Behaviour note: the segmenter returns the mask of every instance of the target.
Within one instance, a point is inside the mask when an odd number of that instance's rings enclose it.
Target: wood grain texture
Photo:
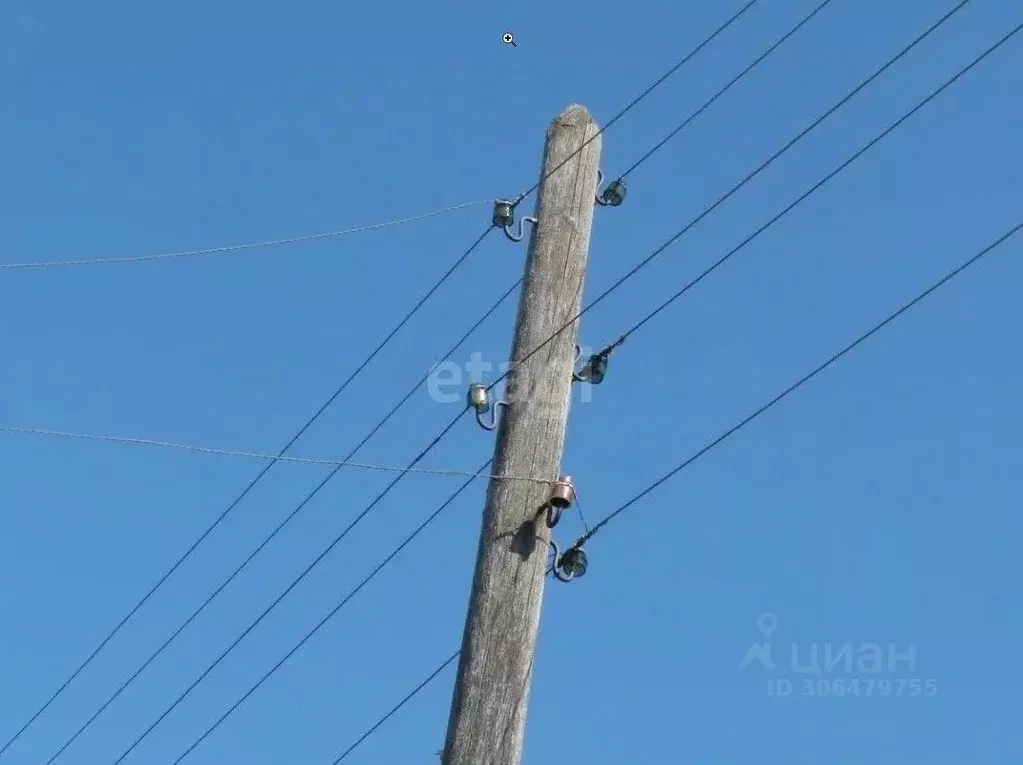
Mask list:
[[[549,498],[550,486],[521,481],[492,479],[488,490],[475,571],[443,756],[443,765],[517,765],[521,761],[527,705],[540,612],[550,531],[537,515]],[[585,109],[574,104],[552,121],[547,132],[535,217],[539,220],[531,233],[511,358],[521,360],[559,330],[579,312],[591,230],[601,141],[596,124]],[[510,373],[497,434],[493,473],[555,480],[560,470],[571,391],[577,322]]]

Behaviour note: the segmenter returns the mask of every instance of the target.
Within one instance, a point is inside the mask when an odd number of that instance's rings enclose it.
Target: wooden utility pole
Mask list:
[[[476,565],[443,756],[443,765],[518,765],[521,759],[528,697],[543,589],[550,531],[539,514],[550,497],[551,485],[496,477],[489,484]],[[547,131],[535,216],[538,221],[531,232],[511,356],[513,362],[524,358],[579,313],[593,215],[601,142],[597,127],[587,110],[574,104],[553,120]],[[501,407],[493,469],[495,475],[526,476],[553,481],[559,475],[571,392],[577,326],[573,325],[520,365],[513,366],[506,388],[507,407]]]

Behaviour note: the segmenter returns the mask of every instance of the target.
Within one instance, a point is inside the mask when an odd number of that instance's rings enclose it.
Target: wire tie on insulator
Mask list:
[[[503,230],[507,238],[514,242],[520,242],[524,237],[524,224],[527,222],[531,223],[534,227],[538,224],[537,218],[532,216],[526,216],[518,220],[518,232],[513,234],[510,225],[505,226]]]

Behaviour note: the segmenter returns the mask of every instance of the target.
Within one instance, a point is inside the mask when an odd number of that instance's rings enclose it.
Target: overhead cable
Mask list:
[[[60,695],[91,663],[108,644],[157,591],[220,525],[279,461],[275,459],[266,464],[241,492],[207,527],[145,593],[141,598],[111,630],[78,666],[48,697],[5,743],[0,750],[0,757],[45,712]],[[434,293],[447,281],[454,272],[482,243],[493,227],[488,227],[463,253],[405,315],[402,319],[299,429],[278,453],[277,458],[283,457],[395,336],[411,319]],[[339,465],[331,475],[341,469]]]
[[[406,547],[428,527],[474,480],[475,476],[466,481],[392,551],[354,588],[310,630],[277,662],[197,739],[171,764],[177,765],[201,744],[211,734],[239,707],[269,679],[273,674],[317,633],[368,583]],[[480,467],[479,472],[484,471],[493,463],[492,458]]]
[[[509,376],[517,366],[529,359],[619,288],[697,224],[711,213],[861,91],[936,30],[971,0],[962,0],[957,6],[948,12],[847,94],[843,98],[810,124],[780,149],[721,196],[664,243],[591,301],[559,329],[514,363],[488,386],[489,391]],[[999,46],[1015,33],[1014,31],[994,47]],[[961,75],[980,60],[980,58],[956,76]],[[954,78],[941,87],[938,92],[954,82]]]
[[[581,546],[623,512],[634,505],[672,477],[743,428],[792,393],[906,312],[988,254],[1023,228],[1022,221],[978,253],[926,289],[816,368],[729,429],[623,504],[591,528],[575,544]],[[447,658],[399,702],[380,718],[354,742],[344,750],[331,765],[337,765],[433,681],[441,672],[455,661],[461,653],[459,649]]]
[[[503,480],[521,481],[539,483],[550,483],[552,479],[535,479],[527,476],[497,475],[460,470],[417,468],[407,468],[399,466],[365,463],[342,459],[311,457],[279,457],[263,453],[228,450],[157,440],[118,436],[86,434],[47,429],[35,429],[0,426],[0,433],[45,436],[52,436],[71,439],[153,446],[197,453],[205,455],[234,457],[264,461],[273,460],[302,464],[340,466],[345,468],[387,472],[405,472],[425,475],[499,478]]]
[[[722,96],[741,81],[772,54],[829,5],[834,0],[824,0],[814,8],[782,36],[729,81],[686,118],[660,141],[648,150],[626,170],[617,176],[619,180],[623,180],[633,172],[717,101]]]
[[[219,525],[273,466],[277,461],[269,463],[228,507],[215,520],[112,630],[68,678],[49,697],[0,749],[1,756],[81,673],[118,632]],[[671,68],[616,114],[593,136],[581,145],[572,156],[582,151],[588,143],[607,130],[623,116],[754,6],[760,0],[749,0],[742,7],[693,49],[687,53]],[[489,226],[469,249],[412,310],[354,374],[358,374],[436,290],[482,241],[493,228]],[[341,387],[299,431],[279,453],[282,457],[351,382],[352,376]],[[538,182],[517,197],[515,204],[519,204],[540,186],[545,178],[554,173],[569,160],[571,156],[554,168]],[[517,284],[511,287],[506,295],[514,289]]]
[[[424,220],[458,210],[489,203],[489,200],[478,200],[449,206],[430,212],[380,223],[348,228],[324,233],[297,236],[239,244],[137,256],[53,261],[39,261],[15,263],[0,263],[0,269],[31,269],[82,266],[115,265],[223,254],[338,238],[346,235],[382,229]]]
[[[973,256],[952,270],[809,372],[753,412],[725,431],[715,439],[628,500],[597,523],[573,545],[579,547],[602,530],[609,523],[701,457],[755,420],[846,355],[972,266],[1020,231],[1023,227],[1023,220]]]

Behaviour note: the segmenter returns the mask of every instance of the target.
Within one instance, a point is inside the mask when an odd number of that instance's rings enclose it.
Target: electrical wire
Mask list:
[[[962,77],[1008,41],[1023,29],[1023,24],[1020,24],[966,65],[864,145],[843,162],[816,182],[788,205],[759,227],[697,276],[639,320],[621,335],[620,343],[640,329],[746,246],[811,196],[827,183],[847,168]]]
[[[1016,34],[1023,25],[1021,25],[1004,37],[997,43],[973,62],[938,89],[916,107],[891,126],[877,138],[854,156],[853,159],[859,156],[878,141],[893,130],[912,114],[933,98],[939,93],[958,79],[963,74],[1004,43],[1015,34]],[[606,519],[586,533],[585,538],[589,538],[610,519]],[[850,164],[852,160],[839,167],[839,170],[827,177],[832,177],[839,171]],[[823,184],[818,184],[813,190],[814,190]],[[636,326],[642,326],[645,320]],[[801,198],[802,199],[809,195],[808,194]],[[791,207],[787,209],[793,209]]]
[[[638,97],[634,99],[621,110],[620,110],[618,114],[608,122],[608,124],[603,127],[601,133],[611,127],[612,124],[616,122],[630,109],[643,98],[650,94],[656,87],[665,81],[668,77],[679,69],[680,69],[683,64],[694,56],[705,46],[710,42],[734,22],[744,13],[755,4],[759,0],[751,0],[747,4],[740,9],[736,14],[734,14],[720,27],[691,52],[686,54],[678,63],[677,62],[670,71],[664,75],[657,81],[645,91],[638,96]],[[557,167],[554,168],[545,175],[544,178],[548,177],[555,172],[565,165],[572,157],[578,154],[585,146],[588,142],[592,140],[596,136],[592,136],[581,144],[573,153],[569,155],[569,158],[565,158],[567,159]],[[202,539],[195,543],[195,545],[187,552],[183,558],[179,560],[176,566],[180,566],[186,556],[187,557],[191,553],[198,544],[202,542],[205,537],[209,535],[213,530],[223,519],[226,514],[233,508],[229,508],[221,517],[210,529]],[[169,641],[162,646],[158,651],[158,655],[169,643],[171,639],[172,641],[176,635],[180,634],[180,630],[184,628],[197,615],[197,611],[181,628],[173,634]],[[540,185],[538,182],[536,185],[521,194],[520,195],[516,202],[517,205],[520,202]],[[41,709],[32,720],[29,721],[22,730],[15,734],[15,738],[29,726],[45,709],[48,704],[52,703],[52,698],[49,703]],[[87,721],[86,725],[81,728],[61,749],[60,752],[67,748],[65,747],[70,745],[73,740],[87,727],[89,723]],[[147,594],[143,601],[149,597],[163,582],[168,577],[173,573],[173,568],[164,579]],[[522,280],[520,279],[519,281],[509,287],[502,298],[501,301],[509,295],[511,291],[515,289]],[[283,522],[285,524],[292,519],[301,507],[306,503],[304,501],[302,505],[301,505]],[[102,710],[106,708],[113,699],[107,701],[101,709],[91,718],[90,722],[95,719]],[[283,524],[279,527],[278,527],[264,543],[264,545],[269,542],[269,539],[276,535],[277,532],[282,528],[283,528]],[[256,482],[265,474],[267,469],[272,466],[275,462],[280,460],[276,460],[270,463],[264,471],[264,473],[257,477]],[[217,595],[222,590],[223,586],[226,586],[227,582],[225,582],[216,592],[211,595],[211,599]],[[255,557],[255,553],[243,563],[241,567],[242,568],[247,565],[249,560]],[[121,693],[127,685],[127,684],[120,689],[115,693],[115,697]],[[199,610],[200,611],[206,608],[206,605],[210,603],[208,599],[207,603],[204,603]],[[489,227],[486,232],[480,238],[477,242],[477,245],[481,239],[491,230]],[[451,423],[448,427],[449,430],[457,419],[457,416]],[[322,484],[314,490],[313,495],[324,485]],[[153,659],[155,658],[155,654],[143,667],[142,670]],[[228,582],[238,573],[237,571],[229,577]],[[487,315],[491,313],[497,308],[496,304]],[[137,677],[137,673],[130,678],[128,682]],[[255,480],[251,486],[250,484],[250,489],[247,489],[247,492],[256,484]],[[315,416],[307,425],[306,428],[315,420]],[[51,762],[59,755],[59,751],[50,761]],[[403,472],[399,477],[399,479],[407,474]],[[12,740],[5,746],[10,746],[14,739],[10,739]],[[99,646],[101,647],[94,652],[98,655],[98,651],[103,646]],[[141,603],[136,607],[135,612],[141,605]],[[477,323],[477,327],[482,322],[482,318],[481,321]],[[64,688],[61,688],[57,691],[57,695],[58,693]],[[130,616],[124,620],[126,621],[133,615],[129,615]],[[466,256],[463,256],[462,260],[464,260],[464,257],[468,257],[467,253]],[[291,443],[294,444],[298,437]],[[2,754],[4,750],[0,750],[0,754]],[[455,267],[460,264],[459,260]],[[84,666],[78,671],[81,672],[81,669],[84,669]],[[113,638],[113,633],[109,636]],[[305,500],[306,502],[312,495]],[[283,456],[283,450],[280,455]],[[56,694],[52,697],[55,699]],[[326,404],[323,408],[324,409],[326,408]],[[240,501],[240,497],[239,499],[236,501]],[[261,547],[258,549],[262,549],[262,545]],[[66,688],[66,685],[62,686]],[[319,414],[316,415],[318,418]],[[543,179],[542,177],[540,183]],[[426,298],[425,300],[421,302],[425,302]],[[290,444],[288,447],[292,446]],[[451,270],[453,271],[453,267]],[[429,294],[427,297],[429,298]],[[499,300],[498,306],[500,302]],[[411,395],[411,391],[409,395]]]
[[[300,512],[339,470],[340,466],[335,469],[282,520],[264,539],[199,606],[118,688],[77,730],[45,764],[51,765],[129,686],[219,595]],[[349,454],[347,460],[353,456],[407,403],[429,376],[428,372],[413,384],[406,393],[356,446]],[[522,280],[520,279],[501,295],[490,307],[461,337],[443,356],[442,361],[449,359],[485,320],[489,318],[510,295]],[[414,467],[402,471],[398,478],[409,472],[413,472]],[[462,409],[449,428],[457,421],[465,410]]]
[[[1020,24],[928,95],[858,150],[845,161],[818,181],[787,206],[758,228],[699,275],[655,308],[625,332],[623,337],[628,337],[640,329],[707,276],[831,180],[915,114],[974,67],[1023,29],[1023,24]]]
[[[0,749],[0,757],[85,669],[134,615],[144,606],[153,595],[221,524],[259,482],[279,461],[275,459],[267,464],[249,483],[244,489],[220,514],[114,627],[88,656],[15,733]],[[489,226],[463,253],[405,315],[402,319],[346,379],[340,385],[321,407],[306,422],[278,453],[278,457],[284,456],[293,446],[409,321],[435,292],[447,281],[454,272],[482,243],[493,228]],[[331,476],[341,468],[337,467]]]
[[[344,465],[339,465],[298,505],[193,613],[104,703],[61,747],[48,761],[47,765],[55,761],[87,728],[170,644],[230,583],[261,551],[305,506]],[[407,468],[401,469],[400,473],[374,502],[332,543],[331,547],[339,543],[370,510],[380,500],[407,474],[414,471],[412,465],[430,451],[454,425],[468,407],[466,405],[444,430]],[[461,345],[507,298],[521,282],[521,278],[504,292],[492,306],[474,324],[445,355],[443,360],[449,358]],[[429,373],[417,381],[406,394],[357,446],[348,456],[353,456],[411,397],[419,387],[429,377]],[[175,707],[245,636],[245,632],[217,660],[176,702]],[[289,590],[296,586],[329,551],[328,547],[315,562],[294,581]],[[289,591],[285,591],[258,619],[256,623],[263,619]],[[135,746],[148,734],[148,730],[131,746]],[[157,720],[153,727],[161,721]]]
[[[732,256],[837,175],[959,79],[1006,43],[1023,29],[1023,23],[1020,23],[958,71],[856,152],[848,159],[812,186],[795,200],[748,236],[716,262],[645,316],[622,335],[623,339],[636,332]],[[574,546],[579,546],[593,536],[608,522],[672,476],[811,379],[896,318],[911,308],[1023,228],[1023,222],[1010,230],[965,263],[955,269],[879,324],[734,427],[694,455],[673,471],[645,490],[586,532]]]
[[[649,255],[602,292],[559,329],[520,359],[516,361],[487,387],[488,392],[509,376],[518,366],[528,360],[605,299],[702,220],[754,178],[889,68],[935,31],[971,0],[961,0],[959,3],[863,81],[754,170],[746,176]],[[999,46],[1017,32],[1018,28],[994,46]],[[957,77],[963,74],[981,59],[977,59],[965,70],[961,71]],[[953,82],[954,78],[944,85],[939,91]],[[982,58],[994,51],[992,47]]]
[[[254,628],[300,583],[373,508],[379,501],[383,499],[398,482],[407,475],[410,469],[440,442],[471,406],[467,403],[456,416],[417,456],[373,501],[318,556],[257,618],[228,648],[224,650],[212,664],[129,746],[112,765],[118,765],[175,708],[186,698],[247,635]],[[309,494],[292,514],[294,515],[341,469],[339,465]],[[576,185],[581,164],[581,157],[576,169]]]
[[[794,208],[794,206],[803,200],[819,188],[825,182],[843,170],[857,158],[863,154],[884,137],[889,134],[917,111],[941,92],[955,82],[964,74],[971,69],[978,63],[989,55],[995,50],[1010,39],[1015,34],[1019,31],[1019,26],[1016,29],[1004,37],[997,43],[982,54],[970,64],[959,72],[936,90],[929,96],[921,102],[915,107],[894,123],[859,151],[849,160],[842,165],[835,171],[830,174],[822,181],[817,184],[808,192],[798,199],[795,204],[791,205],[783,211],[782,215],[786,214],[790,210]],[[587,529],[585,534],[581,539],[585,540],[589,538],[607,522],[606,519],[596,526],[590,529]],[[663,306],[655,310],[655,312],[650,316],[641,321],[635,328],[626,333],[627,336],[640,327],[644,325],[654,315],[664,309]],[[753,235],[759,235],[762,231],[766,229],[766,225]],[[771,221],[771,224],[782,216],[780,215]],[[453,658],[447,661],[442,667],[453,661]],[[891,62],[883,68],[878,72],[884,71]],[[746,243],[752,240],[752,236],[746,240]],[[935,26],[930,29],[928,33],[937,27]],[[917,39],[914,43],[919,41],[922,37]],[[833,108],[828,114],[832,113],[834,110]],[[904,55],[906,51],[905,51],[899,55]],[[945,19],[938,23],[941,24]],[[854,94],[859,91],[854,91],[853,94]],[[388,716],[393,713],[394,709]],[[382,720],[377,727],[383,722]],[[893,61],[897,60],[897,56]],[[439,673],[439,669],[435,674]],[[820,123],[818,121],[815,125]],[[430,677],[436,676],[434,674]],[[407,701],[409,697],[404,700]],[[376,728],[374,727],[370,732]],[[843,100],[839,105],[844,102]],[[962,8],[962,5],[958,6]],[[848,100],[848,96],[847,98],[844,100]],[[343,758],[346,755],[342,755]],[[948,16],[945,17],[947,20]]]
[[[612,520],[690,464],[745,426],[872,336],[1017,233],[1023,226],[1022,221],[971,258],[946,275],[854,341],[759,409],[731,428],[649,487],[645,489],[585,532],[572,547],[580,547]],[[852,162],[944,90],[1023,29],[1023,24],[1019,24],[939,87],[837,169],[786,209],[784,214]],[[373,726],[335,761],[336,765],[420,691],[458,656],[457,652],[442,663],[432,674]],[[629,330],[628,335],[644,325],[690,287],[692,283]],[[743,246],[764,230],[765,226],[743,241]],[[770,222],[776,221],[780,215]]]
[[[171,764],[178,765],[207,738],[239,707],[324,626],[373,578],[436,519],[471,483],[474,478],[486,475],[484,471],[493,463],[492,459],[486,462],[472,478],[464,483],[371,572],[329,612],[281,659],[269,670],[239,699]],[[339,763],[388,719],[399,710],[460,655],[459,649],[447,659],[429,676],[379,720],[336,759],[334,765]],[[544,574],[548,576],[553,572],[553,568],[549,568]],[[588,527],[583,519],[583,526],[588,531]]]
[[[457,650],[415,688],[411,691],[345,750],[338,757],[331,765],[338,765],[342,761],[391,717],[399,711],[413,698],[459,657],[461,651]]]
[[[912,44],[910,44],[910,48],[914,46],[924,37],[932,31],[933,31],[934,28],[933,27],[931,31],[930,29],[927,34],[926,32],[925,35],[920,38]],[[954,10],[958,10],[959,7],[961,7],[966,4],[969,0],[964,0],[964,2],[959,5],[961,6],[959,6],[952,11],[948,14],[947,13],[946,18],[947,18],[947,15],[951,15],[949,14],[952,12],[954,12]],[[890,64],[886,64],[883,69],[876,74],[875,77],[881,73],[884,69],[887,69],[887,66],[894,62],[894,60],[890,62],[888,63]],[[10,743],[12,743],[13,739],[12,738],[6,746],[5,746],[4,750],[0,750],[0,754],[1,753],[8,747],[9,747]],[[534,351],[529,354],[528,354],[526,358],[527,358],[533,354],[531,353],[534,353],[539,350],[539,346],[536,350],[535,348]],[[38,713],[37,713],[36,717],[38,717],[38,714],[41,714],[42,711],[46,709],[44,708],[49,705],[48,704],[43,707],[43,709]],[[585,309],[584,309],[583,313],[584,312],[594,305],[596,301],[594,301],[594,304],[592,304]],[[904,52],[895,58],[897,58],[904,54],[908,50],[907,48]],[[34,722],[35,716],[32,721],[31,719],[30,721],[25,727],[28,727],[28,724],[32,724],[31,723],[33,720]],[[57,692],[61,692],[59,691],[63,689],[63,687],[66,687],[66,683],[64,686],[60,688]],[[21,734],[20,733],[20,732],[24,732],[24,729],[23,727],[23,730],[19,731],[17,735]],[[846,100],[854,94],[855,93],[853,93],[849,95]],[[860,86],[860,88],[864,87],[866,83],[864,83],[864,84]],[[599,299],[597,300],[600,300],[604,298],[602,297],[606,297],[607,294],[604,294],[606,295],[601,297],[603,298]],[[549,342],[549,338],[548,341],[541,345],[542,348],[542,345],[546,345],[547,342]],[[479,239],[477,243],[478,245],[479,241],[482,241],[482,237],[483,238],[482,236],[480,240]],[[136,606],[136,610],[134,611],[137,611],[137,609],[141,604],[140,602],[139,606]],[[134,612],[131,614],[130,614],[128,618],[130,618],[133,614]],[[466,253],[466,256],[463,256],[463,258],[467,256],[468,256],[468,253]],[[521,362],[525,360],[526,359],[524,359],[519,362],[519,363],[523,363]],[[267,467],[272,466],[273,463],[271,461],[271,465],[270,465]],[[428,294],[427,298],[429,298],[431,296]],[[426,300],[426,298],[422,301],[423,302],[427,301]],[[168,575],[169,577],[170,573],[173,573],[173,569],[172,572],[171,571]],[[605,128],[610,127],[610,122],[609,125]],[[811,128],[816,126],[814,125],[813,127],[812,125],[810,129],[813,129]],[[113,637],[113,632],[111,636],[110,634],[110,637]],[[488,228],[487,232],[489,232],[490,229]],[[148,596],[151,596],[151,591]],[[476,245],[474,243],[474,250]],[[771,161],[768,162],[774,161],[772,160],[774,159],[773,157]],[[939,21],[938,23],[939,25],[941,21]],[[97,654],[98,652],[98,648],[96,652]],[[446,276],[449,274],[446,274],[445,277],[446,279]],[[156,588],[153,588],[153,592],[154,590]],[[100,650],[101,648],[103,646],[100,646]],[[823,119],[825,118],[821,118],[821,120]],[[748,181],[750,178],[747,179],[747,180]],[[432,295],[432,291],[433,291],[432,289],[431,293]],[[450,426],[449,424],[449,428],[450,430]],[[420,303],[419,305],[421,305],[421,302]],[[84,669],[84,665],[83,668],[81,669]],[[73,676],[72,681],[74,678]],[[554,169],[557,170],[557,168]],[[416,309],[418,307],[417,305]],[[390,339],[389,337],[388,341]],[[177,564],[180,565],[180,564],[181,563]],[[127,621],[127,620],[128,619],[124,620]],[[943,18],[942,21],[944,20]],[[413,311],[415,310],[414,308]],[[69,683],[70,685],[70,680]],[[868,82],[870,82],[869,80]],[[839,105],[841,105],[840,103]],[[552,170],[551,172],[553,172]],[[759,172],[758,170],[757,172]],[[359,371],[361,371],[360,369]],[[502,376],[504,376],[503,374]],[[403,473],[402,475],[404,475]],[[80,669],[79,671],[81,671]],[[161,719],[163,719],[162,717]],[[826,116],[827,118],[827,115]],[[798,141],[798,138],[797,139]],[[761,169],[762,171],[762,168]],[[723,202],[723,199],[722,200]],[[449,272],[450,274],[450,271]],[[570,323],[571,325],[571,322]],[[393,337],[393,334],[392,335]],[[446,434],[446,431],[445,432]],[[294,441],[293,442],[294,444]],[[211,530],[212,532],[212,529]],[[162,582],[161,583],[162,585]],[[159,584],[158,585],[159,587]],[[143,601],[144,603],[144,600]],[[108,638],[107,639],[108,641]],[[54,697],[55,699],[55,696]],[[16,738],[16,735],[15,736]]]
[[[338,765],[373,733],[417,695],[445,669],[455,661],[461,655],[461,649],[458,649],[445,660],[399,702],[380,718],[333,761],[332,765]],[[544,576],[548,576],[553,572],[553,567],[549,567]]]
[[[605,517],[576,542],[572,547],[580,547],[628,508],[634,505],[671,478],[740,430],[819,374],[960,274],[1023,229],[1023,222],[1020,222],[982,250],[957,267],[863,334],[745,418],[733,426]],[[343,752],[331,765],[337,765],[359,745],[421,691],[460,655],[460,649],[443,661],[432,673]]]
[[[52,436],[72,439],[154,446],[192,452],[212,456],[226,456],[265,461],[276,460],[298,464],[330,465],[363,470],[389,472],[405,472],[424,475],[478,477],[547,484],[553,483],[551,479],[538,479],[526,476],[500,475],[459,470],[415,468],[409,469],[399,466],[364,463],[341,459],[306,457],[278,457],[269,454],[219,449],[179,443],[129,437],[93,435],[46,429],[35,429],[0,426],[0,433],[27,435]]]
[[[174,252],[124,257],[54,261],[42,261],[15,263],[0,263],[0,269],[22,269],[123,264],[221,254],[336,238],[346,235],[376,230],[419,221],[462,209],[487,203],[490,200],[478,200],[450,206],[430,212],[384,222],[317,234],[297,236],[256,242]]]
[[[576,156],[595,139],[601,135],[672,75],[693,58],[705,47],[733,24],[755,5],[760,0],[749,0],[749,1],[686,54],[672,67],[615,115],[605,124],[597,130],[595,134],[583,142],[578,149],[553,168],[531,187],[519,195],[513,202],[513,207],[518,205],[533,192],[537,190],[543,182]]]
[[[579,547],[595,535],[609,523],[678,473],[753,421],[829,367],[925,299],[1023,229],[1023,222],[1020,222],[987,246],[938,280],[867,331],[742,420],[731,427],[705,446],[623,504],[596,524],[574,546]]]
[[[352,520],[349,524],[260,614],[202,673],[199,677],[168,706],[154,722],[147,727],[115,761],[112,765],[118,765],[185,699],[256,626],[310,573],[391,490],[408,473],[401,473],[393,479],[383,491]],[[413,467],[446,436],[460,419],[460,415],[446,427],[409,463],[408,468]],[[335,468],[300,504],[299,509],[334,476],[340,468]]]
[[[721,97],[742,80],[753,70],[829,5],[833,0],[825,0],[813,9],[793,27],[736,75],[660,141],[646,152],[627,169],[618,176],[619,181],[624,179],[645,162]]]
[[[78,667],[0,749],[0,757],[83,671],[118,632],[217,527],[273,466],[277,462],[270,462],[228,507],[201,535],[113,629]],[[571,155],[545,175],[533,186],[518,196],[515,202],[516,206],[539,187],[543,181],[584,149],[587,144],[609,128],[756,4],[760,0],[750,0],[665,73],[615,115]],[[490,226],[482,235],[412,310],[360,367],[355,374],[359,373],[382,348],[482,241],[490,231]],[[350,383],[353,375],[299,431],[280,453],[282,457]],[[517,283],[509,289],[509,293],[516,287]]]
[[[427,528],[462,492],[468,488],[472,481],[492,464],[492,458],[481,466],[477,474],[467,480],[412,532],[379,564],[305,635],[296,643],[294,647],[253,685],[193,743],[173,761],[172,765],[178,765],[210,735],[240,706],[258,689],[289,659],[323,627],[368,583],[407,546]]]

